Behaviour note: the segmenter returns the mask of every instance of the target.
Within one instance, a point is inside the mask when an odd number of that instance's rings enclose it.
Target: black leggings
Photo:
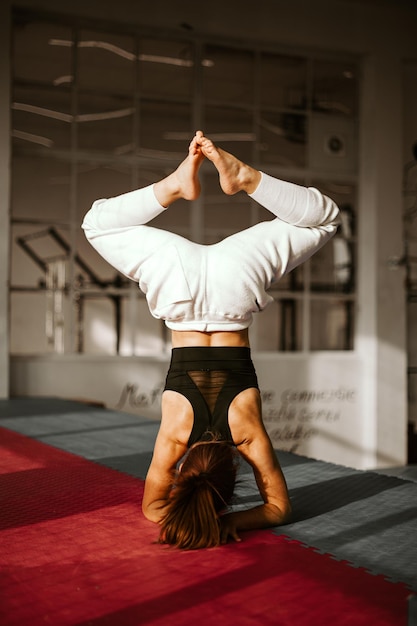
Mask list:
[[[171,390],[179,393],[189,400],[193,409],[194,415],[193,427],[188,442],[188,446],[205,439],[209,434],[213,433],[225,440],[233,442],[228,422],[228,413],[230,404],[239,393],[249,388],[259,389],[255,370],[248,347],[186,347],[172,349],[171,361],[164,390]]]

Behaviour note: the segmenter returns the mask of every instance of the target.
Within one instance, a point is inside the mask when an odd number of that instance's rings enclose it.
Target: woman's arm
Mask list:
[[[187,443],[190,434],[193,415],[188,402],[178,393],[171,391],[165,391],[162,396],[162,418],[155,444],[151,463],[146,477],[142,508],[143,513],[147,519],[157,523],[162,519],[164,512],[164,506],[168,501],[175,478],[177,464],[187,451]]]
[[[291,514],[291,505],[288,493],[286,482],[268,435],[264,437],[259,437],[257,441],[240,447],[241,454],[252,466],[257,484],[264,503],[250,509],[228,513],[221,517],[222,542],[227,542],[228,535],[239,542],[238,531],[258,529],[280,525],[289,521]]]
[[[243,458],[251,465],[263,503],[250,509],[228,513],[221,517],[222,541],[226,542],[229,536],[239,541],[238,531],[258,529],[280,525],[289,521],[291,514],[291,504],[285,479],[273,446],[261,418],[259,392],[251,389],[243,392],[231,408],[230,418],[231,428],[233,428],[233,422],[241,422],[238,429],[231,429],[233,433],[244,430],[244,438],[238,449]]]
[[[142,511],[146,518],[153,522],[158,523],[163,516],[165,506],[169,498],[170,492],[175,479],[176,465],[185,452],[184,446],[180,444],[167,435],[162,427],[159,432],[156,440],[152,460],[146,478],[142,506]]]

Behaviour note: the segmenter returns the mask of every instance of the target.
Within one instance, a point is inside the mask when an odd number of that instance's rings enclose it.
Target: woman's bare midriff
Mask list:
[[[249,336],[248,329],[244,329],[237,331],[200,332],[196,331],[172,331],[172,348],[195,346],[193,347],[208,347],[206,346],[217,347],[224,346],[249,347]]]

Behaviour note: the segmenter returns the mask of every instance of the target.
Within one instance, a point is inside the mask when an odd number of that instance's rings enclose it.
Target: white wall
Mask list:
[[[347,379],[355,390],[356,403],[344,412],[346,423],[352,426],[353,439],[348,441],[344,425],[341,429],[344,454],[337,461],[362,467],[397,465],[406,462],[407,397],[404,268],[393,270],[391,260],[402,255],[402,201],[403,135],[401,74],[404,59],[417,59],[416,5],[405,1],[396,3],[325,0],[306,1],[262,0],[243,9],[240,0],[203,3],[186,0],[169,3],[159,0],[147,4],[145,12],[142,2],[123,0],[112,2],[72,0],[58,5],[61,11],[159,28],[182,29],[184,22],[195,31],[226,38],[260,40],[301,47],[357,53],[363,57],[363,79],[360,148],[359,233],[358,322],[355,354],[299,356],[295,367],[290,357],[278,355],[265,371],[277,373],[278,379],[274,384],[281,386],[281,377],[291,372],[293,389],[327,390],[330,373],[337,372],[341,382]],[[84,387],[79,376],[82,367],[86,376],[91,364],[87,358],[69,375],[70,360],[55,362],[53,356],[41,362],[31,359],[24,361],[19,357],[12,361],[12,388],[15,393],[59,393],[67,397],[84,396]],[[311,452],[328,460],[341,447],[324,434]],[[26,0],[24,5],[58,11],[55,0]],[[90,375],[101,377],[101,369],[108,366],[102,363]],[[4,162],[7,151],[1,146],[0,163]],[[123,369],[123,363],[116,359],[110,367],[118,366]],[[4,309],[0,313],[1,325],[5,324]],[[356,441],[357,452],[351,451]],[[336,385],[332,376],[331,389]],[[265,383],[270,390],[273,383]],[[4,115],[0,124],[5,125]],[[3,221],[5,208],[2,204]]]
[[[363,435],[366,423],[363,407],[363,395],[362,360],[353,354],[316,355],[308,358],[300,354],[278,355],[270,353],[254,353],[253,357],[262,394],[264,422],[274,444],[277,448],[329,461],[362,468],[366,467],[368,453]],[[16,357],[12,358],[11,377],[12,389],[18,395],[63,397],[104,403],[106,407],[160,420],[160,400],[170,357],[97,357],[72,355],[66,357],[56,356]],[[394,450],[382,459],[385,465],[398,464]]]

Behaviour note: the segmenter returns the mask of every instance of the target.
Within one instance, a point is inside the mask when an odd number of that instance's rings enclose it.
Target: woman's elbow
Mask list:
[[[276,525],[280,525],[288,523],[291,519],[292,515],[292,507],[291,502],[289,499],[285,502],[281,502],[279,505],[275,505],[275,521]]]
[[[292,517],[292,506],[290,501],[288,501],[282,510],[282,524],[285,524],[290,522]]]
[[[142,504],[142,513],[147,520],[157,524],[161,522],[163,516],[160,508],[150,505]]]

